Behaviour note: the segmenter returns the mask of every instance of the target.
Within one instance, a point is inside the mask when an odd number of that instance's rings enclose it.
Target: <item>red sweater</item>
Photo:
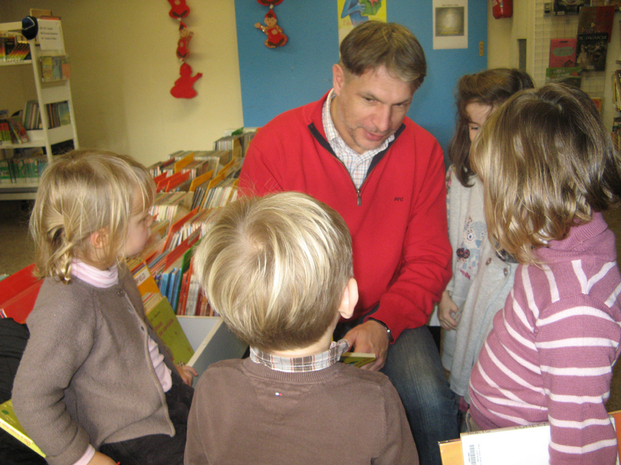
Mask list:
[[[438,302],[451,274],[451,249],[448,241],[445,193],[443,153],[435,137],[406,117],[389,149],[375,156],[362,187],[357,190],[346,168],[333,152],[326,138],[322,123],[322,109],[327,93],[321,100],[283,113],[258,131],[247,152],[240,177],[240,192],[244,195],[261,195],[277,191],[297,191],[306,193],[334,208],[342,215],[349,227],[353,239],[354,273],[359,285],[360,298],[353,318],[363,315],[379,303],[379,309],[372,316],[385,323],[391,330],[395,341],[404,329],[419,327],[426,324],[434,302]]]

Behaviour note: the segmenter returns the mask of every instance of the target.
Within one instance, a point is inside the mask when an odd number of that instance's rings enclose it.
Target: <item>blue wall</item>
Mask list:
[[[337,1],[320,1],[286,0],[274,8],[279,23],[290,40],[284,47],[269,49],[264,44],[266,36],[253,25],[258,22],[264,25],[264,17],[268,9],[254,0],[235,0],[244,125],[248,127],[262,126],[279,113],[318,99],[332,86],[332,65],[339,60],[338,46]],[[387,4],[387,20],[405,25],[416,35],[425,51],[428,63],[428,74],[421,88],[416,92],[408,116],[435,135],[445,151],[454,131],[455,112],[453,91],[457,81],[461,75],[477,72],[486,68],[487,56],[479,57],[478,42],[483,41],[487,50],[487,1],[469,0],[469,49],[433,50],[432,24],[432,0],[386,0]]]

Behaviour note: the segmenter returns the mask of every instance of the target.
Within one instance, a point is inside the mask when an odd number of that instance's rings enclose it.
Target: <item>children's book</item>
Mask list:
[[[592,34],[578,34],[577,41],[577,53],[576,64],[586,70],[593,71],[604,71],[605,69],[609,36],[607,33],[594,33]]]
[[[578,28],[578,34],[607,33],[610,41],[615,10],[615,5],[608,5],[606,6],[586,6],[580,9]]]
[[[346,364],[356,366],[361,367],[376,360],[375,354],[369,353],[345,352],[341,357],[340,361]]]
[[[12,401],[10,398],[9,400],[1,404],[0,405],[0,427],[43,457],[45,457],[45,454],[41,450],[27,434],[26,432],[19,422],[13,408]]]
[[[548,423],[540,423],[529,425],[462,433],[460,439],[439,442],[440,451],[443,465],[495,465],[499,464],[508,465],[548,465],[549,457],[550,427]],[[609,417],[617,435],[618,449],[621,444],[621,411],[609,412]]]
[[[145,311],[151,324],[158,335],[167,347],[171,350],[174,363],[187,363],[191,358],[194,352],[167,298],[156,296],[152,298],[146,295],[143,299],[145,306]]]
[[[572,67],[570,68],[546,68],[546,83],[555,82],[559,82],[574,86],[580,89],[582,77],[582,67]]]
[[[550,46],[549,67],[553,68],[574,67],[576,62],[576,54],[577,38],[559,38],[551,39]]]
[[[554,13],[557,15],[574,14],[578,14],[583,7],[588,4],[588,0],[554,0]]]

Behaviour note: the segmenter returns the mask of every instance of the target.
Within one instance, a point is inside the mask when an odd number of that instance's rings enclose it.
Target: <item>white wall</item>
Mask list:
[[[187,61],[195,72],[202,72],[204,76],[193,85],[199,94],[193,99],[175,99],[169,92],[179,75],[180,63],[175,54],[178,37],[178,22],[169,17],[170,4],[163,0],[38,0],[1,0],[0,5],[0,22],[18,21],[29,14],[29,7],[45,8],[62,17],[66,49],[71,61],[72,73],[71,82],[79,141],[82,148],[100,148],[128,154],[147,165],[162,159],[176,150],[207,150],[213,148],[213,143],[225,130],[241,127],[243,123],[236,34],[234,1],[219,1],[188,1],[191,11],[185,22],[194,34],[190,47],[191,54]],[[7,98],[0,95],[0,109],[11,104]],[[22,102],[18,108],[9,108],[12,112],[21,109]]]
[[[492,12],[492,0],[487,0],[488,4],[488,68],[506,67],[509,68],[518,67],[519,63],[518,43],[518,39],[527,39],[527,44],[528,54],[532,48],[532,21],[530,20],[534,6],[534,0],[513,0],[513,16],[509,18],[494,19]],[[532,57],[527,55],[527,72],[532,73]]]

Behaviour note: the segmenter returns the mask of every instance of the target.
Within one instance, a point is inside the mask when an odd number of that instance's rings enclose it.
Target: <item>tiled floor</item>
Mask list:
[[[12,274],[33,262],[34,245],[28,234],[27,228],[29,208],[31,208],[31,203],[26,201],[0,201],[0,274]],[[621,410],[621,362],[615,366],[611,390],[611,396],[607,406],[609,411]],[[621,209],[608,211],[605,215],[609,225],[615,232],[617,239],[617,255],[621,257]]]

